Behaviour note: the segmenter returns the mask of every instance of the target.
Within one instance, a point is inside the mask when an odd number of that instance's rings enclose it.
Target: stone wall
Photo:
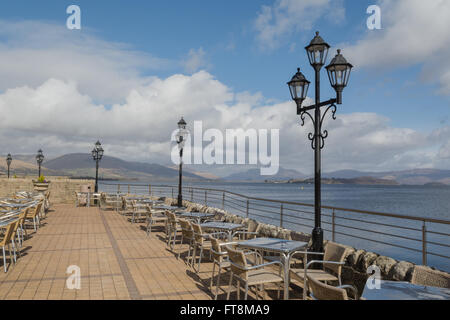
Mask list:
[[[346,246],[349,250],[345,260],[345,265],[342,272],[342,280],[343,284],[351,284],[357,287],[360,294],[362,293],[369,275],[367,272],[367,268],[372,265],[378,266],[383,280],[404,281],[410,281],[416,264],[404,261],[399,261],[389,257],[379,255],[375,253]],[[311,235],[281,228],[276,226],[260,223],[261,227],[259,231],[260,236],[301,241],[309,241]],[[216,217],[221,217],[228,222],[243,224],[247,225],[250,219],[235,215],[221,209],[205,206],[187,201],[183,201],[183,205],[190,211],[212,213],[216,214]],[[165,199],[166,203],[176,205],[177,200],[169,198],[160,198]]]
[[[48,177],[46,178],[51,181],[49,188],[50,193],[51,191],[50,201],[52,204],[67,203],[75,203],[75,192],[80,191],[82,185],[90,185],[93,191],[95,183],[93,180],[83,180],[52,177]],[[19,191],[33,191],[33,184],[31,178],[21,179],[12,179],[2,178],[0,181],[0,197],[8,197]]]

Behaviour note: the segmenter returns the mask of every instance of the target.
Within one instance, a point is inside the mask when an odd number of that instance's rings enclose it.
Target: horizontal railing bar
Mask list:
[[[388,224],[381,223],[373,221],[366,221],[359,219],[350,218],[342,217],[336,215],[335,217],[336,219],[340,219],[348,221],[353,221],[365,223],[391,227],[409,230],[416,231],[422,231],[421,229],[413,228],[409,227],[399,226]]]
[[[360,236],[355,235],[351,235],[347,234],[337,231],[334,232],[337,234],[343,235],[345,236],[357,238],[362,240],[369,241],[381,244],[392,246],[400,248],[417,252],[422,252],[421,250],[398,245],[381,241],[368,238],[358,237]]]
[[[440,232],[427,230],[427,233],[439,235],[446,236],[450,237],[450,234]]]
[[[375,231],[376,234],[387,235],[385,236],[395,237],[407,240],[422,242],[422,241],[423,240],[414,238],[406,237],[398,235],[391,234],[379,231]],[[367,232],[374,232],[374,230],[371,230],[365,229],[349,226],[339,224],[335,224],[335,226],[344,227],[342,228],[347,228],[360,231]]]
[[[403,215],[362,210],[343,208],[327,206],[323,205],[322,208],[326,209],[349,212],[352,213],[359,213],[402,219],[413,220],[427,222],[435,223],[446,224],[450,225],[450,220],[445,220],[430,218],[410,216]],[[295,205],[310,207],[314,207],[314,205],[310,204],[288,201],[268,199],[261,198],[255,197],[247,196],[229,191],[210,188],[194,187],[188,187],[189,188],[206,191],[204,190],[211,191],[224,192],[230,195],[235,195],[235,196],[250,200],[256,200],[275,203]],[[153,186],[151,187],[164,187],[171,188],[176,186],[158,185]],[[132,184],[135,186],[147,186],[149,185],[138,185]],[[120,184],[126,186],[129,184]],[[106,183],[100,183],[102,184],[109,185]]]

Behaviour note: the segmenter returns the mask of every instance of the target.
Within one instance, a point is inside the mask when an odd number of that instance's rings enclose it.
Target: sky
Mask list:
[[[72,152],[89,152],[99,138],[107,154],[129,160],[170,164],[171,135],[181,115],[191,128],[194,121],[203,121],[203,129],[280,129],[280,166],[307,173],[313,173],[313,155],[307,135],[312,129],[309,120],[302,128],[286,84],[299,66],[310,82],[315,78],[304,49],[317,30],[331,46],[328,63],[338,47],[354,68],[334,121],[328,116],[323,125],[329,134],[322,152],[323,170],[327,172],[342,169],[381,171],[427,168],[450,169],[450,19],[450,0],[421,0],[353,0],[179,1],[77,1],[51,0],[33,1],[16,0],[0,2],[0,154],[31,154],[42,148],[48,158]],[[66,28],[67,6],[77,4],[81,11],[81,30]],[[371,4],[381,7],[381,29],[369,30],[366,22],[370,15],[366,11]],[[201,166],[201,170],[223,175],[242,170],[242,166]],[[324,101],[336,95],[322,69],[321,97]],[[312,102],[314,91],[312,85],[305,103]]]

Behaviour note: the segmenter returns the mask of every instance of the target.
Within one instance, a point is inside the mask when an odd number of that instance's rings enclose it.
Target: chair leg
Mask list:
[[[193,252],[191,259],[191,268],[194,268],[195,269],[194,265],[196,256],[197,247],[198,246],[194,245]]]
[[[34,231],[37,231],[36,224],[36,217],[33,217]]]
[[[198,264],[198,268],[197,273],[201,272],[200,271],[200,267],[203,253],[203,247],[202,248],[201,246],[200,253]]]
[[[227,296],[227,300],[229,300],[231,291],[232,281],[233,277],[233,273],[234,272],[230,271],[230,278],[229,283]],[[5,271],[6,273],[6,270]]]
[[[246,281],[245,287],[245,291],[244,300],[247,300],[248,294],[248,284]],[[256,295],[258,295],[257,291],[256,290]]]
[[[179,248],[180,249],[177,256],[177,259],[179,259],[181,254],[181,248],[183,244],[184,238],[182,233],[181,240]]]
[[[15,242],[14,239],[11,239],[11,243],[13,250],[13,255],[14,265],[17,261],[16,252]]]
[[[241,284],[239,279],[237,279],[237,300],[240,300],[240,294],[241,288]]]
[[[192,246],[193,246],[192,241],[192,239],[190,240],[189,241],[188,255],[186,259],[186,264],[190,265],[189,264],[189,258],[192,262],[191,250],[191,248],[193,253],[194,249]]]
[[[220,287],[220,282],[221,270],[221,266],[219,265],[218,275],[217,284],[216,282],[216,287],[215,300],[217,300],[219,285]]]
[[[213,281],[215,270],[216,263],[214,262],[213,262],[212,277],[211,275],[210,286],[210,291],[212,291]],[[220,272],[220,267],[219,270]]]
[[[4,270],[5,274],[7,271],[6,261],[5,246],[2,247],[3,251],[3,256]]]

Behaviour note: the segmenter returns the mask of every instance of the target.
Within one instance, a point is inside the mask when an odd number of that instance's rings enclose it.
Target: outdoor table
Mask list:
[[[197,223],[200,223],[202,219],[203,220],[209,218],[211,218],[215,216],[215,214],[208,213],[194,212],[188,212],[182,211],[184,212],[178,212],[177,215],[178,217],[189,218],[193,218],[197,220]]]
[[[369,289],[368,284],[372,282],[372,279],[368,279],[361,298],[368,300],[450,300],[450,289],[435,287],[418,285],[407,282],[380,280],[380,288]]]
[[[125,197],[126,200],[133,200],[137,201],[142,202],[149,200],[151,200],[147,197]]]
[[[234,232],[243,228],[245,228],[245,225],[241,224],[237,224],[224,222],[218,222],[210,221],[212,222],[207,222],[200,225],[203,229],[214,229],[226,232],[228,233],[228,237],[229,241],[232,241],[233,232]]]
[[[18,208],[25,208],[30,207],[36,204],[37,203],[33,202],[31,203],[23,203],[25,204],[19,203],[0,203],[0,207]]]
[[[5,227],[11,223],[16,221],[18,219],[14,217],[15,218],[3,219],[5,220],[0,220],[0,228],[4,228]]]
[[[180,210],[186,210],[186,208],[184,207],[171,206],[165,205],[155,205],[157,206],[153,206],[152,209],[159,210],[167,210],[171,211]]]
[[[290,279],[289,275],[290,261],[291,255],[296,251],[303,250],[309,244],[305,242],[273,238],[253,238],[255,239],[241,241],[237,242],[237,246],[244,248],[246,248],[277,253],[279,253],[281,258],[281,263],[283,264],[284,272],[284,298],[285,300],[289,299],[289,287]]]

